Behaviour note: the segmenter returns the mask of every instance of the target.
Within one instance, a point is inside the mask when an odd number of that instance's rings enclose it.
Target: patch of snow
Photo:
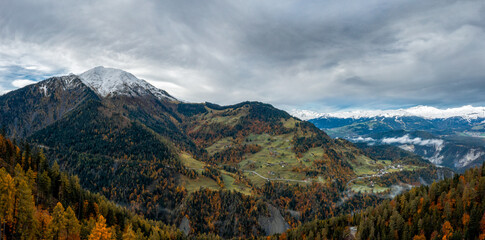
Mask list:
[[[477,149],[470,149],[465,156],[462,157],[456,164],[455,162],[455,167],[464,167],[466,166],[480,157],[484,155],[485,155],[485,153]]]
[[[78,86],[79,84],[80,83],[76,83],[75,78],[76,80],[76,75],[75,75],[71,73],[72,74],[70,74],[66,77],[63,78],[65,86],[68,89],[72,89]]]
[[[81,81],[101,96],[104,97],[118,95],[138,96],[153,95],[160,99],[176,100],[176,99],[163,90],[157,88],[145,81],[137,78],[132,74],[119,69],[107,68],[99,66],[85,72],[79,75]]]
[[[303,120],[306,120],[318,118],[323,116],[326,114],[315,112],[316,111],[304,110],[293,109],[288,112],[293,116]]]
[[[46,96],[48,96],[47,91],[47,86],[43,84],[44,85],[42,85],[38,88],[42,91],[40,92],[43,92],[44,96],[48,97]]]
[[[400,148],[407,151],[412,152],[416,151],[415,150],[415,146],[414,145],[410,145],[404,144],[405,145],[400,145],[399,148]]]
[[[440,145],[435,145],[435,150],[434,155],[428,158],[424,158],[426,159],[432,163],[436,165],[440,165],[443,162],[444,156],[440,154],[444,146],[444,144],[438,144]]]

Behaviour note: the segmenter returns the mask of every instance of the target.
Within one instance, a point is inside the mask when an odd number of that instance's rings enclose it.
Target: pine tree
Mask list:
[[[47,171],[43,171],[42,174],[39,174],[38,179],[38,185],[39,195],[41,195],[45,198],[47,198],[49,195],[51,188],[51,180],[49,176],[48,175]]]
[[[105,218],[101,215],[99,215],[98,219],[94,228],[89,236],[88,240],[108,240],[112,239],[111,233],[110,229],[106,226],[106,222]]]
[[[34,216],[35,207],[33,195],[31,190],[24,178],[24,176],[15,177],[17,190],[16,199],[15,209],[16,227],[16,231],[15,231],[17,238],[24,239],[31,239],[36,231],[36,222]]]
[[[125,231],[122,236],[122,240],[136,240],[136,236],[134,231],[132,229],[132,225],[131,224],[126,227]]]
[[[65,219],[66,233],[67,239],[79,239],[81,226],[77,218],[76,217],[75,213],[70,206],[66,209],[65,214]]]
[[[15,198],[16,192],[14,179],[9,175],[3,167],[0,171],[0,230],[0,239],[4,239],[6,227],[7,223],[12,223],[13,221],[15,206]]]
[[[65,210],[63,206],[59,201],[53,211],[52,217],[53,217],[50,227],[50,229],[53,239],[56,240],[66,239],[67,237],[66,224],[65,214]]]

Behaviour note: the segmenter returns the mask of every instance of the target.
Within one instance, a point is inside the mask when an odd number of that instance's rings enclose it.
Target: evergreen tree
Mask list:
[[[0,239],[4,239],[5,235],[6,227],[7,223],[11,223],[13,222],[15,206],[15,200],[16,192],[14,179],[9,175],[3,167],[0,170],[0,228]]]
[[[122,236],[122,240],[136,240],[136,236],[134,231],[132,229],[132,225],[130,224],[126,227],[125,231]]]
[[[20,239],[32,239],[36,230],[36,222],[34,216],[35,206],[32,191],[25,180],[23,176],[19,176],[14,179],[17,181],[16,186],[17,190],[15,207],[16,211],[15,217],[16,227],[15,235]]]
[[[63,240],[67,238],[66,223],[65,214],[65,210],[63,206],[59,201],[53,211],[53,217],[50,230],[53,238],[55,240]]]
[[[65,214],[65,222],[67,239],[79,239],[81,226],[74,212],[70,206],[66,209]]]
[[[38,182],[39,194],[43,196],[41,197],[47,198],[51,188],[51,180],[47,172],[48,171],[43,171],[42,174],[39,175],[37,180]]]

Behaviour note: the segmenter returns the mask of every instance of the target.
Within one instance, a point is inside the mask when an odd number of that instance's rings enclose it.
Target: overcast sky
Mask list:
[[[112,0],[106,1],[30,0],[2,0],[0,4],[0,92],[8,91],[51,76],[82,72],[99,65],[126,70],[181,99],[196,102],[208,101],[223,104],[231,104],[246,100],[264,101],[285,109],[293,108],[326,111],[349,109],[384,109],[423,105],[449,107],[469,104],[477,106],[485,104],[485,1],[408,0],[326,1],[245,0],[237,1],[174,1]]]

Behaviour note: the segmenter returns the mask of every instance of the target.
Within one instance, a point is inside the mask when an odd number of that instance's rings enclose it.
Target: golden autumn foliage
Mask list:
[[[69,240],[88,239],[91,235],[92,239],[111,239],[117,236],[121,237],[127,223],[133,224],[137,227],[131,227],[131,231],[136,233],[136,239],[147,239],[155,228],[158,235],[166,239],[175,239],[181,237],[181,233],[174,228],[155,221],[147,221],[141,217],[137,216],[97,195],[87,192],[80,187],[78,178],[70,176],[60,171],[60,166],[55,162],[50,168],[42,152],[25,147],[21,149],[0,134],[0,239],[34,239],[57,240]],[[92,217],[99,216],[97,223]]]
[[[108,240],[112,239],[112,236],[111,229],[106,226],[106,221],[105,219],[101,214],[98,218],[98,219],[94,228],[89,236],[88,240]]]
[[[453,228],[450,223],[451,222],[447,221],[443,224],[442,228],[443,236],[443,238],[441,239],[445,240],[449,239],[452,236],[453,232]]]
[[[464,174],[455,176],[426,186],[416,187],[389,200],[383,202],[360,212],[349,215],[343,215],[325,220],[317,220],[290,230],[285,233],[288,239],[303,239],[303,236],[316,236],[319,232],[322,239],[344,239],[347,234],[346,228],[351,226],[357,239],[411,239],[415,240],[428,239],[485,239],[485,163],[482,166],[467,170]],[[277,239],[276,235],[271,239]]]

